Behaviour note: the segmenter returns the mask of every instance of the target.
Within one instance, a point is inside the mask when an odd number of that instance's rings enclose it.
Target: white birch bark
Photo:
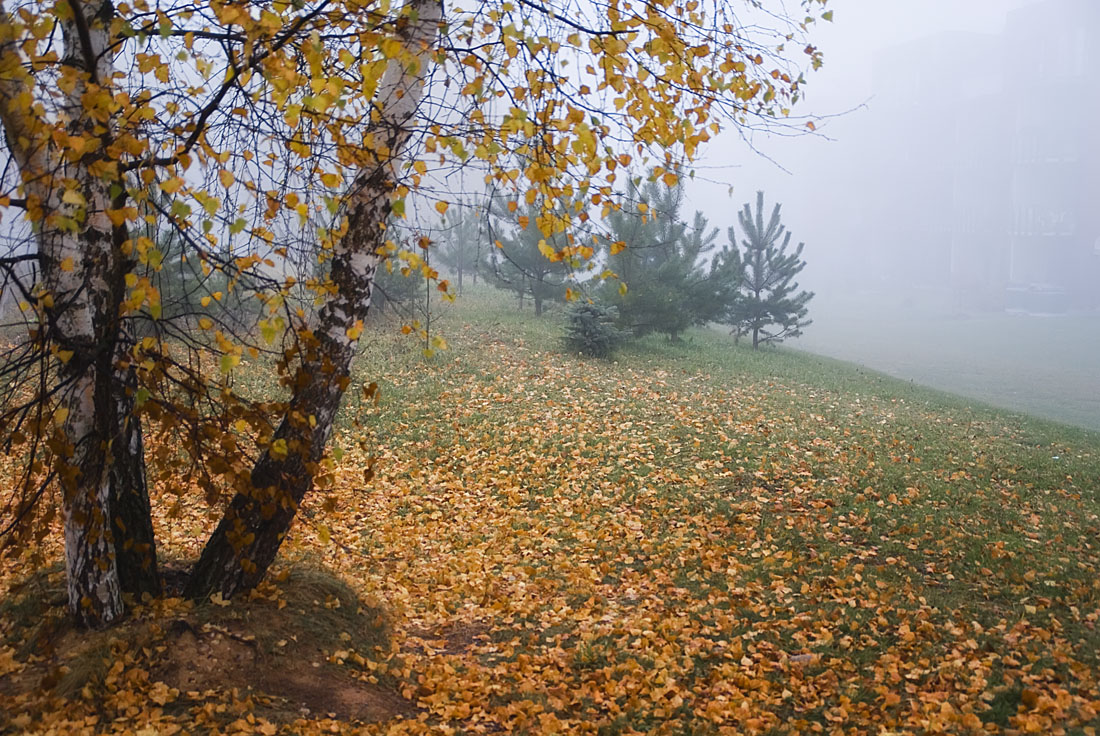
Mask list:
[[[110,528],[107,440],[97,422],[97,398],[109,389],[110,377],[96,368],[102,365],[104,310],[111,300],[112,226],[105,212],[110,204],[108,182],[91,174],[84,162],[68,157],[50,141],[49,130],[63,126],[71,135],[90,131],[95,123],[87,115],[81,100],[91,84],[110,85],[114,74],[109,55],[107,26],[113,9],[109,1],[70,2],[72,12],[61,23],[65,63],[83,71],[74,87],[64,96],[57,120],[37,120],[28,105],[26,80],[18,75],[23,63],[14,40],[4,38],[0,44],[0,120],[13,155],[20,168],[26,197],[40,203],[42,215],[35,223],[42,277],[41,285],[51,344],[58,348],[58,378],[64,385],[58,407],[71,454],[60,473],[63,498],[63,518],[69,608],[79,624],[100,627],[120,617],[123,608]],[[12,22],[0,3],[0,22]]]

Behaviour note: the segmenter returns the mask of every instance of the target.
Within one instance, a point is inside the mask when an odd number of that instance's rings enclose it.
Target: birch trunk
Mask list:
[[[162,592],[145,470],[143,432],[135,407],[137,385],[136,372],[128,363],[127,351],[130,346],[129,340],[121,340],[116,351],[116,363],[114,367],[113,412],[110,417],[112,458],[109,470],[110,491],[109,506],[116,562],[121,590],[139,601],[146,597],[158,597]]]
[[[217,591],[227,598],[253,588],[261,581],[285,537],[301,503],[312,486],[314,474],[332,432],[333,421],[350,382],[351,366],[358,347],[358,335],[370,306],[376,271],[380,263],[396,170],[395,163],[403,154],[423,91],[431,52],[437,40],[442,13],[441,0],[409,0],[404,7],[409,19],[405,46],[420,62],[414,65],[392,60],[381,81],[377,98],[380,115],[374,135],[385,142],[377,165],[359,172],[345,201],[347,232],[335,247],[330,276],[334,293],[320,310],[314,329],[302,337],[302,354],[288,410],[273,437],[285,442],[286,454],[266,451],[251,471],[251,488],[236,494],[196,563],[184,595],[200,599]]]
[[[68,451],[58,468],[61,488],[69,610],[79,625],[97,627],[112,623],[124,612],[113,528],[118,520],[131,518],[129,511],[117,519],[112,515],[111,496],[130,499],[137,493],[149,507],[144,478],[140,441],[134,441],[133,399],[115,378],[126,265],[118,247],[127,237],[124,229],[116,228],[107,217],[112,181],[92,174],[93,157],[69,157],[50,142],[50,130],[61,126],[71,135],[92,135],[97,125],[84,107],[84,97],[93,85],[111,86],[114,72],[109,51],[109,27],[114,11],[110,0],[97,0],[86,4],[69,0],[70,12],[60,23],[64,48],[62,63],[82,71],[74,87],[63,96],[56,121],[37,118],[21,96],[29,82],[15,40],[0,44],[0,118],[9,148],[23,175],[25,194],[42,205],[40,217],[35,222],[45,319],[51,346],[57,349],[58,415]],[[149,519],[146,528],[131,520],[126,532],[149,533],[138,545],[147,559],[153,537]],[[0,3],[0,22],[11,23],[5,8]],[[150,589],[147,581],[131,589],[138,592]],[[61,228],[62,220],[78,226]]]

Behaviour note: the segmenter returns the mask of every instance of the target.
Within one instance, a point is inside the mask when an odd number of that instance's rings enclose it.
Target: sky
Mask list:
[[[1100,56],[1095,31],[1100,20],[1100,0],[1051,3],[1027,23],[1042,21],[1064,34],[1060,42],[1034,29],[1047,43],[999,57],[1009,46],[943,35],[946,31],[1001,35],[1011,11],[1041,0],[828,0],[835,19],[812,30],[810,41],[825,53],[823,69],[807,75],[806,98],[794,111],[819,117],[818,135],[756,137],[753,142],[767,157],[752,153],[735,133],[727,132],[711,143],[686,189],[686,217],[701,209],[724,236],[740,208],[763,189],[769,207],[778,202],[794,244],[804,240],[806,266],[798,281],[817,293],[809,307],[813,322],[792,346],[860,363],[870,368],[1007,407],[1100,429],[1100,365],[1100,297],[1091,306],[1048,309],[1042,295],[1056,271],[1083,280],[1100,276],[1100,241],[1086,243],[1100,227],[1086,202],[1100,189],[1100,176],[1090,175],[1100,152],[1088,150],[1100,87],[1089,68]],[[1063,129],[1077,134],[1064,136],[1084,164],[1082,179],[1074,179],[1057,146]],[[1063,206],[1070,211],[1074,256],[1058,249],[1072,246],[1043,223],[1060,222]],[[1079,38],[1086,61],[1070,87],[1057,88],[1075,57],[1074,38]],[[999,76],[1024,71],[1031,82],[1022,97],[1003,85]],[[871,88],[876,54],[889,48],[895,85],[879,65],[878,89]],[[1057,107],[1025,104],[1053,94]],[[1020,226],[1034,204],[1037,226]],[[1043,152],[1030,160],[1020,151],[1031,144]],[[1028,253],[1039,253],[1040,266],[1030,265]]]
[[[825,53],[825,66],[808,76],[807,96],[798,112],[824,117],[841,115],[821,128],[822,136],[805,136],[800,139],[756,139],[753,143],[775,163],[753,154],[734,133],[725,133],[713,142],[696,169],[700,180],[688,190],[693,207],[709,213],[732,212],[729,187],[734,187],[732,204],[737,207],[753,198],[754,192],[761,188],[778,199],[793,186],[793,179],[808,169],[799,162],[814,159],[829,146],[842,147],[852,142],[845,130],[848,120],[872,113],[872,58],[877,51],[949,30],[996,33],[1003,28],[1009,10],[1028,4],[1026,0],[865,0],[830,0],[829,6],[834,12],[833,23],[820,22],[810,38]],[[727,221],[712,215],[712,224],[723,228],[735,224],[732,214]],[[714,180],[711,185],[701,179]]]

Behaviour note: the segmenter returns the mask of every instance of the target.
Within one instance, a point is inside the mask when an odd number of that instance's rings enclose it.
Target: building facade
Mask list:
[[[873,189],[866,207],[891,251],[902,258],[889,260],[898,273],[916,287],[947,288],[967,307],[1046,313],[1100,309],[1100,74],[1100,3],[1095,0],[1044,0],[1012,11],[1002,34],[945,33],[881,52],[874,61],[874,140],[875,177],[891,184]]]

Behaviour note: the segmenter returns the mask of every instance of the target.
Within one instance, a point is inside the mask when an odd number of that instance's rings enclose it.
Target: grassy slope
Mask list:
[[[815,302],[811,311],[815,322],[793,346],[809,351],[856,361],[885,372],[1005,407],[1100,431],[1100,315],[1069,315],[1042,317],[988,313],[970,314],[928,297],[922,300],[885,294],[835,296],[829,301]]]
[[[451,314],[444,327],[454,349],[428,367],[417,359],[376,363],[365,370],[382,378],[383,402],[370,423],[387,457],[372,496],[381,504],[367,529],[349,528],[354,554],[378,561],[369,584],[390,588],[390,600],[408,593],[408,614],[430,630],[452,619],[485,629],[484,646],[431,665],[416,695],[441,718],[463,716],[472,702],[485,720],[533,729],[540,720],[569,719],[569,728],[707,733],[717,729],[892,728],[1038,727],[1092,721],[1096,687],[1097,552],[1095,543],[1100,442],[1094,434],[990,410],[833,361],[784,352],[754,354],[713,333],[696,333],[685,346],[652,339],[632,346],[613,364],[578,360],[557,352],[558,323],[525,319],[497,305],[468,305]]]
[[[1100,556],[1095,540],[1100,502],[1100,439],[1094,434],[990,410],[826,359],[784,351],[753,354],[716,333],[697,332],[682,346],[651,338],[628,347],[614,363],[581,360],[559,352],[555,316],[535,322],[495,295],[451,308],[439,323],[452,349],[425,361],[407,340],[388,334],[371,339],[360,377],[380,383],[380,401],[354,400],[336,440],[344,455],[285,548],[288,558],[318,557],[354,581],[359,593],[389,604],[395,645],[384,670],[421,709],[423,718],[369,726],[371,731],[565,733],[847,733],[1020,731],[1086,733],[1100,708],[1097,620]],[[188,519],[162,522],[158,530],[169,549],[193,550],[208,522],[197,511]],[[363,477],[373,456],[374,478]]]

